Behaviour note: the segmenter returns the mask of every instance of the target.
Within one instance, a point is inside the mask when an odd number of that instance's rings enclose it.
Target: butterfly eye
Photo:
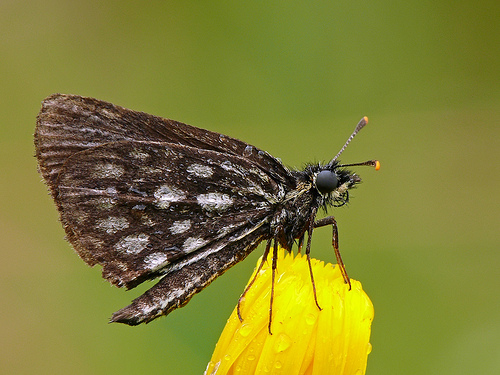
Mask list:
[[[315,183],[317,188],[320,193],[325,194],[330,193],[338,187],[338,179],[337,175],[333,172],[328,170],[323,170],[317,174]]]

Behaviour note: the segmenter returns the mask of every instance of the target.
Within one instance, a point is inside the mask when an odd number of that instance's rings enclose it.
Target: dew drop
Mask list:
[[[249,324],[243,324],[239,330],[240,331],[238,331],[241,336],[246,337],[248,336],[252,329],[252,326]]]
[[[231,360],[231,355],[227,354],[224,356],[224,360],[229,361]]]
[[[277,353],[282,352],[286,350],[291,346],[292,342],[291,338],[287,335],[283,333],[282,333],[278,336],[275,348],[275,350]]]
[[[305,319],[306,319],[306,323],[309,325],[313,325],[316,321],[316,316],[313,314],[308,314]]]
[[[370,354],[372,350],[372,347],[371,343],[368,343],[367,346],[367,354]]]
[[[282,367],[282,363],[278,361],[276,363],[275,361],[274,367],[277,369],[281,369]]]
[[[256,359],[255,355],[248,355],[247,360],[250,361],[254,361]]]
[[[247,157],[251,155],[253,151],[253,147],[249,145],[247,146],[246,146],[242,153],[244,157]]]

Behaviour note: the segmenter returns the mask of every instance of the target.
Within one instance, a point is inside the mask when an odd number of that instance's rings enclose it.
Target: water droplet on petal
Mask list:
[[[308,314],[306,317],[306,323],[310,325],[313,325],[316,321],[316,316],[313,314]]]
[[[372,347],[371,343],[368,343],[367,346],[367,354],[370,354],[372,350]]]
[[[251,324],[243,324],[239,330],[240,331],[238,331],[241,336],[246,337],[248,336],[252,329],[252,328]]]
[[[275,348],[275,350],[278,354],[278,352],[282,352],[289,348],[291,346],[292,342],[291,338],[287,335],[283,333],[282,333],[278,336]]]

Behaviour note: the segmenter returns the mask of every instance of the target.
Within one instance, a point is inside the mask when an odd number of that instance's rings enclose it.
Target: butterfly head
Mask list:
[[[361,182],[361,178],[356,174],[350,171],[341,168],[336,164],[332,165],[320,166],[317,171],[313,176],[313,183],[314,187],[319,194],[319,196],[322,201],[321,205],[343,206],[348,200],[348,190],[352,188],[357,184]]]
[[[324,169],[317,173],[314,181],[316,189],[323,195],[330,194],[336,190],[345,191],[361,181],[361,178],[355,174],[344,170],[340,170],[336,168],[327,168],[329,169]]]
[[[320,166],[318,171],[314,176],[314,185],[316,189],[327,202],[329,204],[337,206],[347,203],[348,197],[348,190],[352,188],[357,184],[361,182],[361,178],[354,173],[344,169],[343,167],[365,165],[374,167],[377,171],[380,167],[380,162],[377,160],[370,160],[362,163],[346,164],[339,164],[337,159],[342,153],[353,138],[368,122],[368,117],[363,117],[358,124],[355,129],[344,145],[334,158],[326,166]]]

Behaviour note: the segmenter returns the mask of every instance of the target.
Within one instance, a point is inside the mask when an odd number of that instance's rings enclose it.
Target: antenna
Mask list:
[[[371,166],[375,168],[375,170],[379,170],[381,165],[379,161],[377,160],[369,160],[369,161],[358,163],[346,164],[338,165],[338,167],[360,166]]]
[[[348,145],[356,135],[368,122],[368,117],[364,116],[359,122],[353,132],[347,140],[344,145],[334,158],[333,158],[329,164],[329,165],[333,164],[342,153]]]
[[[347,140],[344,145],[334,158],[330,162],[328,165],[332,165],[342,153],[348,145],[356,135],[363,127],[367,125],[368,119],[365,115],[359,122],[353,132]],[[370,160],[365,162],[348,164],[338,165],[338,167],[357,166],[370,166],[374,167],[377,172],[380,168],[380,162],[377,160]]]

